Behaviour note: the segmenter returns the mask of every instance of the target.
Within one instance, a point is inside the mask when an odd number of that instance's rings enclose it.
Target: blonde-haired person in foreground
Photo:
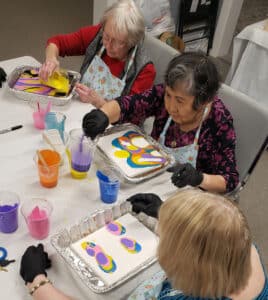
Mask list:
[[[202,191],[198,189],[188,189],[176,194],[161,205],[160,198],[153,194],[138,194],[127,199],[132,203],[134,212],[142,211],[152,216],[156,216],[157,207],[161,206],[158,215],[159,219],[158,228],[159,239],[158,254],[158,260],[164,271],[159,272],[135,290],[128,299],[192,300],[217,299],[250,300],[254,299],[259,300],[268,299],[268,280],[266,275],[257,250],[252,244],[251,235],[247,221],[240,209],[232,202],[222,196]]]
[[[163,270],[144,282],[129,296],[129,300],[153,299],[166,300],[209,300],[213,299],[222,300],[268,300],[268,280],[261,262],[258,252],[252,243],[250,231],[245,216],[235,204],[222,196],[195,189],[187,189],[177,194],[163,203],[156,194],[137,194],[126,200],[132,202],[133,211],[137,213],[142,212],[155,217],[159,214],[158,232],[160,241],[158,248],[158,258]],[[51,263],[41,244],[36,247],[31,245],[22,256],[20,273],[35,300],[67,300],[71,299],[53,286],[47,278],[46,268],[50,267]]]
[[[55,71],[59,69],[59,56],[72,56],[85,55],[80,71],[82,77],[81,82],[76,84],[76,90],[82,102],[90,103],[99,109],[107,100],[112,99],[121,95],[129,95],[142,92],[152,86],[156,73],[155,69],[143,45],[143,40],[145,33],[145,29],[144,20],[141,12],[132,0],[119,0],[112,4],[104,13],[99,24],[82,27],[77,31],[73,33],[56,35],[48,39],[46,50],[45,61],[40,69],[39,75],[43,80],[47,80],[50,75]]]

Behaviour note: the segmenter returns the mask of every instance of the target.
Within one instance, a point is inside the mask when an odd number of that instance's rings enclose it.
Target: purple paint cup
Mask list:
[[[71,173],[72,177],[77,179],[81,179],[86,177],[91,165],[93,159],[97,141],[96,140],[92,141],[91,139],[85,136],[82,129],[74,129],[70,131],[69,137],[69,141],[67,147],[67,152],[69,156],[70,168]]]
[[[18,226],[18,207],[20,202],[19,197],[16,193],[11,192],[7,191],[1,191],[0,194],[0,231],[4,233],[11,233],[17,230]]]

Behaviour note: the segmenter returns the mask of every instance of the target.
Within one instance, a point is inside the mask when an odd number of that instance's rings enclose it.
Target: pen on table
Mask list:
[[[23,127],[23,125],[18,125],[5,129],[0,130],[0,134],[9,133],[7,132],[13,131],[19,129]]]

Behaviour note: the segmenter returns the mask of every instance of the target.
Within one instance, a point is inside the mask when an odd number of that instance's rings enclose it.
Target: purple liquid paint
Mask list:
[[[125,245],[126,247],[131,248],[132,248],[134,244],[133,241],[130,240],[126,238],[122,238],[121,241],[121,243]]]
[[[106,256],[101,252],[100,252],[96,255],[96,259],[100,265],[104,265],[108,263],[108,260]]]
[[[86,249],[87,253],[91,256],[94,256],[95,255],[95,251],[93,249],[89,248]]]
[[[13,205],[0,205],[0,231],[4,233],[11,233],[15,231],[18,227],[18,203],[17,203]]]
[[[78,150],[74,151],[74,152],[72,155],[72,169],[79,172],[86,172],[89,170],[91,163],[92,159],[90,153],[83,153],[83,140],[85,136],[84,133],[81,137],[78,147]]]
[[[91,161],[91,155],[88,153],[83,153],[79,151],[75,151],[72,155],[72,162],[71,160],[72,169],[79,172],[86,172],[90,169]]]
[[[118,229],[118,225],[111,223],[110,223],[106,226],[108,226],[109,230],[113,231],[117,231]]]
[[[0,212],[8,212],[12,210],[18,206],[18,204],[14,204],[16,205],[4,205],[0,206]]]

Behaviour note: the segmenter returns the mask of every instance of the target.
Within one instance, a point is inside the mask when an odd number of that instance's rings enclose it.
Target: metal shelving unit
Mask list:
[[[218,13],[219,0],[181,0],[179,6],[179,12],[177,28],[177,35],[181,37],[185,43],[186,49],[189,48],[198,49],[197,45],[201,43],[203,46],[202,50],[208,54],[209,50],[212,46],[214,33],[216,24],[217,13]]]

